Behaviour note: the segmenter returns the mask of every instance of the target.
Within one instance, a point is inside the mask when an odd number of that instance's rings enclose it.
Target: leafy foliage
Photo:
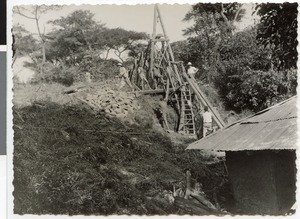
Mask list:
[[[296,67],[298,55],[297,50],[297,31],[298,23],[297,18],[298,12],[297,8],[299,3],[286,3],[288,2],[280,4],[270,3],[264,3],[258,4],[256,8],[257,14],[261,16],[260,22],[258,26],[258,32],[257,39],[265,46],[269,46],[272,50],[272,61],[277,68],[282,69]]]
[[[66,86],[70,86],[73,84],[80,73],[79,69],[75,66],[71,67],[68,67],[60,65],[54,65],[51,63],[47,62],[44,67],[44,74],[36,76],[32,83],[38,82],[51,83],[55,82]]]
[[[296,66],[297,54],[296,48],[297,44],[297,11],[296,4],[259,4],[256,9],[261,18],[260,23],[256,26],[236,33],[234,27],[234,22],[240,20],[244,13],[240,4],[235,3],[231,4],[209,4],[199,3],[194,5],[191,11],[187,13],[185,20],[193,22],[192,26],[186,29],[185,33],[188,37],[187,41],[182,41],[173,43],[174,51],[177,58],[186,62],[191,61],[199,70],[197,79],[208,83],[218,91],[220,97],[223,102],[226,109],[240,112],[246,110],[257,111],[274,103],[295,94],[296,74],[294,69],[289,69]]]
[[[13,28],[13,37],[14,41],[13,46],[14,55],[18,56],[19,55],[29,55],[33,52],[39,49],[39,46],[37,40],[23,27],[19,25],[15,25]]]
[[[128,31],[121,28],[115,28],[113,29],[107,29],[104,33],[103,37],[105,42],[105,46],[108,51],[113,50],[115,54],[123,63],[124,61],[122,55],[127,52],[130,52],[129,55],[136,56],[137,54],[136,50],[140,51],[141,49],[145,48],[144,43],[143,45],[140,41],[144,40],[149,38],[147,34],[145,33],[132,31]],[[138,48],[141,47],[142,45],[142,48]]]
[[[242,18],[244,12],[241,8],[241,4],[235,3],[229,4],[217,3],[219,4],[203,3],[198,3],[192,7],[191,11],[187,13],[184,20],[188,21],[193,20],[193,25],[185,30],[184,33],[188,38],[188,42],[186,48],[190,55],[190,61],[192,61],[199,70],[200,74],[206,78],[209,83],[212,83],[212,79],[216,74],[216,65],[219,61],[219,56],[218,49],[224,40],[232,36],[234,28],[234,22]]]
[[[258,111],[290,96],[296,94],[293,84],[296,82],[295,69],[283,71],[276,71],[271,69],[271,63],[270,56],[271,50],[258,44],[256,40],[256,29],[254,28],[236,34],[231,38],[224,42],[220,48],[220,58],[221,60],[218,69],[219,75],[214,78],[214,83],[219,92],[219,94],[225,105],[229,109],[233,109],[239,112],[243,110],[249,109],[253,111]]]
[[[273,104],[283,100],[288,92],[288,84],[284,77],[283,73],[279,72],[269,71],[266,72],[258,70],[250,70],[246,71],[238,81],[238,83],[232,84],[228,84],[230,91],[226,96],[227,100],[227,103],[232,103],[234,108],[239,109],[250,109],[256,112],[268,107]]]
[[[41,30],[40,23],[40,19],[42,14],[46,14],[48,11],[61,9],[61,6],[57,5],[33,5],[28,7],[22,6],[14,6],[13,8],[13,12],[27,19],[33,20],[36,26],[40,42],[39,43],[41,50],[42,57],[40,62],[38,71],[43,74],[43,67],[46,61],[46,46],[47,38],[45,32],[45,27],[43,33]]]
[[[90,51],[101,50],[104,46],[104,42],[101,41],[101,35],[105,29],[104,24],[99,24],[92,19],[94,15],[89,11],[78,10],[65,17],[52,21],[50,22],[59,27],[50,34],[51,42],[49,45],[49,50],[48,55],[50,60],[61,60],[65,61],[69,65],[75,65],[79,63],[87,53],[86,51]]]
[[[128,31],[121,28],[117,28],[111,29],[107,28],[102,24],[98,23],[93,19],[94,15],[89,11],[78,10],[65,17],[50,22],[59,27],[59,28],[51,33],[52,43],[49,45],[50,49],[50,55],[52,59],[62,59],[66,60],[68,58],[67,62],[73,65],[75,64],[79,64],[83,58],[87,55],[98,57],[106,50],[106,60],[110,51],[114,51],[114,52],[122,62],[123,60],[122,55],[127,52],[134,51],[139,40],[147,39],[147,34],[133,31]]]
[[[43,68],[43,74],[37,75],[36,81],[41,80],[48,83],[57,82],[67,85],[71,85],[75,80],[80,80],[87,70],[91,74],[94,79],[99,80],[113,76],[116,69],[117,60],[110,60],[109,53],[114,52],[118,59],[126,64],[130,57],[136,57],[138,52],[147,46],[142,41],[148,38],[148,34],[132,31],[128,31],[121,28],[108,29],[105,25],[94,20],[94,14],[89,11],[77,10],[67,16],[48,22],[56,28],[46,35],[40,35],[42,36],[47,57],[47,63],[40,64],[43,57],[42,53],[38,52],[36,47],[30,50],[34,64],[31,65],[38,71]],[[22,30],[16,25],[15,29],[17,40],[15,48],[23,49],[22,45],[29,42],[34,39],[31,34],[24,38],[20,34]],[[33,46],[37,44],[32,43]],[[38,8],[41,10],[44,8]]]

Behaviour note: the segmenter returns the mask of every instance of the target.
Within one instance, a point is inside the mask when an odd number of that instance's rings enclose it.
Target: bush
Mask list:
[[[79,76],[81,73],[78,67],[74,66],[72,67],[68,67],[60,64],[58,65],[54,65],[53,63],[47,62],[46,64],[45,62],[43,69],[43,73],[42,73],[38,72],[38,68],[36,65],[35,70],[37,73],[35,77],[30,81],[33,83],[37,83],[41,82],[48,83],[52,83],[54,82],[62,84],[66,86],[71,86]]]
[[[288,87],[289,96],[290,95],[296,95],[297,91],[297,85],[298,87],[297,78],[297,69],[293,68],[291,69],[285,70],[284,73],[287,79]]]
[[[227,88],[228,92],[223,97],[224,102],[227,104],[227,107],[240,111],[248,109],[256,112],[285,99],[292,95],[295,95],[296,81],[296,76],[293,70],[285,72],[268,71],[252,70],[247,70],[242,76],[238,77],[233,77],[227,84]],[[291,77],[287,77],[288,74]]]
[[[108,79],[114,78],[118,73],[117,61],[112,59],[106,60],[101,59],[97,57],[92,58],[92,57],[87,56],[89,57],[84,58],[79,64],[79,69],[83,72],[89,72],[96,81],[100,81]]]

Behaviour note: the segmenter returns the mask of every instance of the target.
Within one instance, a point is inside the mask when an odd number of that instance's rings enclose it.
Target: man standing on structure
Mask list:
[[[120,88],[124,87],[125,83],[126,82],[130,88],[132,88],[131,81],[130,83],[129,76],[128,72],[125,67],[122,66],[122,63],[118,63],[117,65],[119,66],[119,76],[121,79],[121,83]]]
[[[144,90],[144,82],[146,82],[149,87],[150,87],[149,83],[146,77],[146,75],[144,70],[140,65],[137,70],[139,78],[140,78],[141,82],[142,89]]]
[[[187,72],[189,76],[193,79],[195,79],[195,75],[198,71],[198,69],[194,67],[193,67],[191,62],[188,62],[188,68]]]
[[[161,115],[161,116],[160,120],[162,125],[165,130],[170,130],[167,119],[168,108],[166,100],[162,99],[158,102],[158,109]]]
[[[155,89],[158,89],[159,82],[160,83],[164,84],[163,83],[163,79],[162,79],[163,77],[160,71],[160,68],[158,64],[154,64],[153,69],[153,73],[154,83]]]
[[[203,137],[207,136],[208,135],[211,130],[212,132],[212,114],[208,111],[208,107],[206,106],[204,106],[204,113],[202,114],[203,120]]]

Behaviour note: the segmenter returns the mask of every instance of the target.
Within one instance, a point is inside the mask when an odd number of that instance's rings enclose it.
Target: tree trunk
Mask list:
[[[107,49],[106,54],[104,59],[107,60],[108,58],[109,53],[111,49],[109,49],[111,48]]]
[[[42,64],[43,66],[46,61],[46,53],[45,42],[43,42],[42,47],[42,53],[43,55]]]
[[[45,41],[42,34],[40,29],[39,24],[38,12],[39,6],[36,6],[35,11],[35,20],[39,36],[41,40],[42,44],[42,54],[43,56],[41,65],[40,70],[41,75],[43,72],[43,70],[44,64],[46,60]]]

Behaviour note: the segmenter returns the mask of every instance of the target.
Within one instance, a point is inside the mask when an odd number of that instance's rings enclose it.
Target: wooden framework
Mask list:
[[[149,42],[147,49],[141,53],[139,58],[135,60],[134,66],[132,70],[131,78],[131,82],[135,85],[137,92],[146,94],[147,93],[161,93],[162,90],[165,94],[164,101],[165,101],[174,105],[179,116],[177,131],[185,134],[194,135],[196,134],[195,127],[194,114],[199,112],[204,106],[208,106],[209,110],[213,114],[213,119],[219,128],[224,127],[224,123],[218,113],[207,99],[194,79],[188,76],[182,61],[175,61],[172,49],[166,31],[158,5],[154,5],[153,33]],[[162,34],[157,34],[157,27],[159,23],[162,30]]]

